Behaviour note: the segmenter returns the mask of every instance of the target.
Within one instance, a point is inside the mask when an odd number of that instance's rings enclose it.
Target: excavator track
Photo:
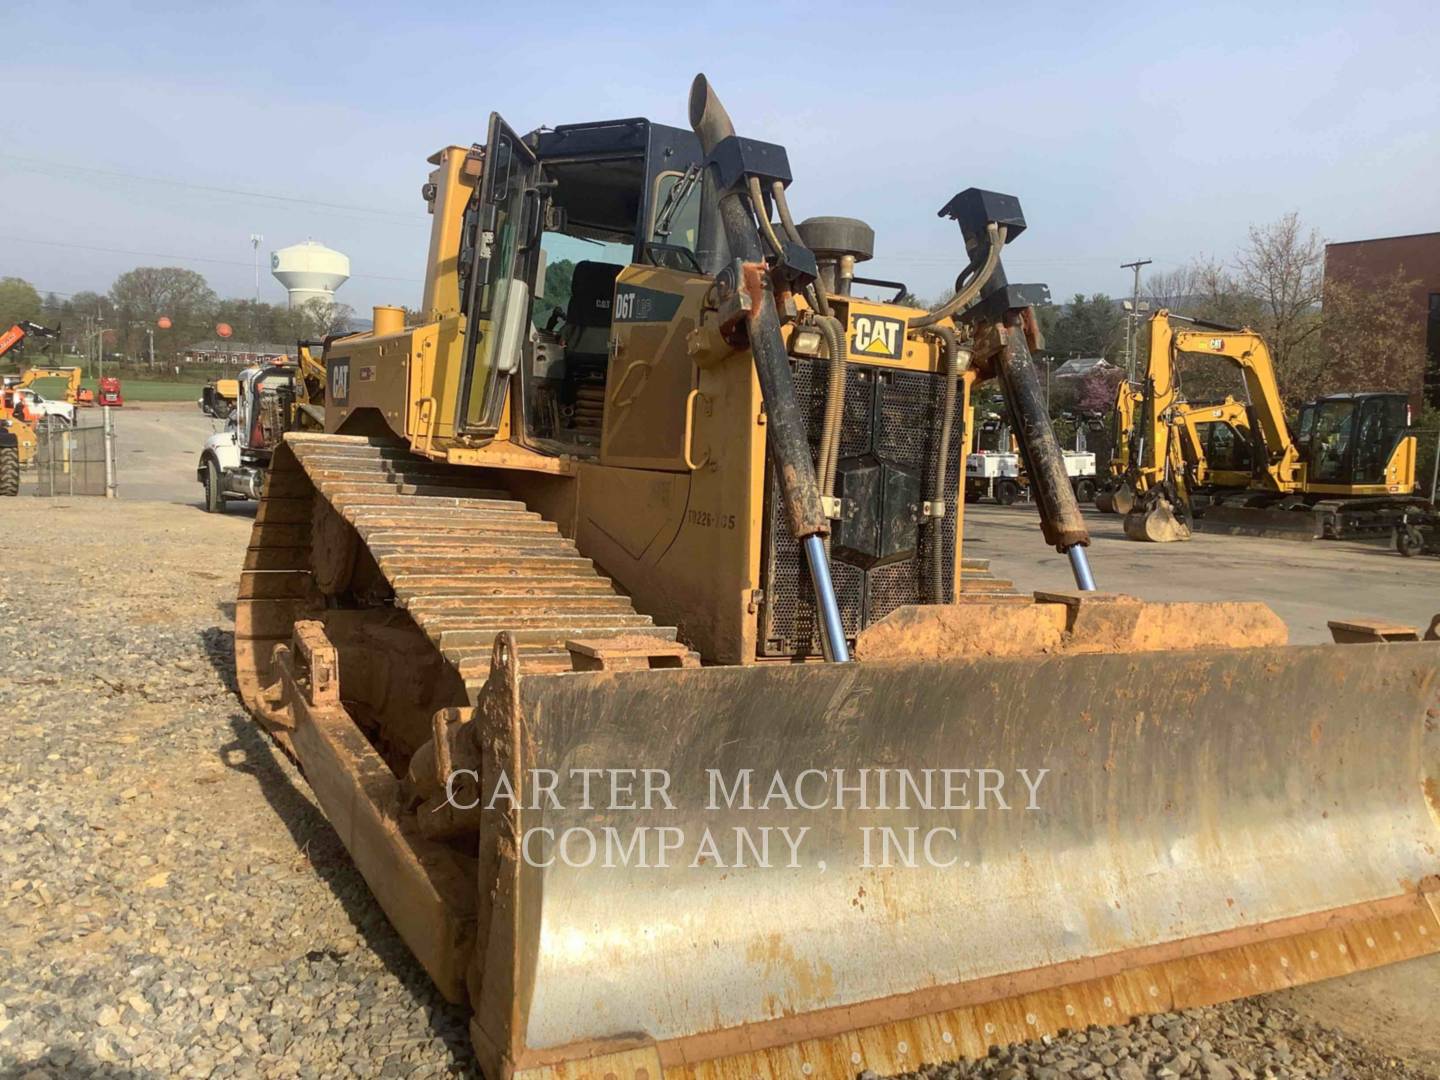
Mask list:
[[[356,578],[370,570],[357,601],[363,606],[404,611],[463,682],[472,706],[488,674],[496,634],[511,631],[528,673],[572,671],[571,640],[621,639],[643,651],[647,640],[687,665],[699,664],[698,655],[677,645],[677,629],[657,625],[634,607],[554,523],[533,512],[478,470],[431,462],[388,440],[291,432],[272,463],[257,513],[237,604],[237,680],[248,703],[269,683],[268,658],[275,645],[291,640],[293,624],[341,604],[356,603]]]

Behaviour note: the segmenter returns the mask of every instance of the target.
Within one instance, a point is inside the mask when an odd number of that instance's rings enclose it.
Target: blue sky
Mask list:
[[[419,196],[427,155],[446,143],[481,141],[492,108],[518,128],[637,115],[683,126],[689,79],[705,70],[744,134],[786,144],[796,178],[790,198],[797,215],[840,214],[866,218],[878,233],[872,276],[906,279],[922,296],[941,292],[964,259],[958,229],[934,215],[954,192],[973,184],[1018,194],[1031,227],[1006,256],[1012,280],[1046,280],[1057,294],[1129,291],[1121,262],[1149,256],[1162,271],[1202,253],[1228,259],[1251,225],[1294,211],[1332,240],[1440,229],[1440,6],[1432,2],[1172,5],[994,4],[827,4],[772,2],[749,11],[714,5],[440,3],[152,3],[0,0],[7,57],[0,88],[0,276],[17,274],[50,291],[101,290],[132,265],[183,264],[203,272],[222,295],[252,294],[250,233],[263,233],[265,251],[312,236],[350,255],[354,276],[339,295],[361,311],[376,302],[417,304],[429,225]],[[262,260],[262,297],[283,299]],[[199,187],[283,195],[262,199]]]

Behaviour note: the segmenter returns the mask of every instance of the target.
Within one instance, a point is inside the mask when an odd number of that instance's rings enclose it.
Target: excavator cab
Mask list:
[[[1397,393],[1354,393],[1332,395],[1302,406],[1297,441],[1308,467],[1308,478],[1312,483],[1358,487],[1387,485],[1387,469],[1396,451],[1409,432],[1411,419],[1408,396]]]

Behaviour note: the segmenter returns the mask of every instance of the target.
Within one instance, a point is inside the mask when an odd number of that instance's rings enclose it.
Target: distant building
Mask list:
[[[1056,381],[1071,379],[1084,379],[1096,372],[1105,372],[1109,370],[1119,370],[1116,366],[1111,364],[1102,357],[1092,357],[1088,358],[1073,358],[1065,361],[1057,366],[1053,372],[1053,377]]]
[[[1415,333],[1424,337],[1426,361],[1421,384],[1410,389],[1421,393],[1430,405],[1440,406],[1440,231],[1392,237],[1327,244],[1326,249],[1325,273],[1327,281],[1340,281],[1361,289],[1402,269],[1406,277],[1416,279],[1417,283],[1412,293]]]
[[[295,346],[275,343],[264,343],[258,344],[229,342],[212,339],[191,344],[182,351],[182,359],[184,363],[231,365],[240,368],[294,355]]]

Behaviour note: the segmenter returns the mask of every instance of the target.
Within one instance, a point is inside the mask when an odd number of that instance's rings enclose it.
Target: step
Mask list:
[[[581,627],[566,625],[561,626],[522,628],[511,631],[522,655],[527,651],[535,651],[535,646],[563,646],[565,642],[577,638],[590,639],[607,639],[623,637],[642,637],[659,641],[674,642],[677,636],[675,628],[650,626],[636,627]],[[453,631],[441,635],[440,647],[455,663],[462,663],[482,656],[488,657],[493,647],[495,637],[503,631],[497,630]]]
[[[449,641],[448,634],[485,631],[492,634],[499,631],[554,627],[565,625],[586,631],[590,628],[633,628],[654,626],[651,616],[625,611],[576,613],[573,609],[534,614],[516,610],[506,613],[457,616],[450,615],[432,616],[419,620],[429,635],[440,635],[442,640]]]
[[[411,606],[416,599],[442,597],[489,596],[504,595],[558,597],[576,593],[617,595],[610,581],[597,575],[574,577],[557,576],[524,578],[517,575],[477,575],[461,578],[451,575],[404,575],[391,581],[397,592],[405,591],[405,606]]]

